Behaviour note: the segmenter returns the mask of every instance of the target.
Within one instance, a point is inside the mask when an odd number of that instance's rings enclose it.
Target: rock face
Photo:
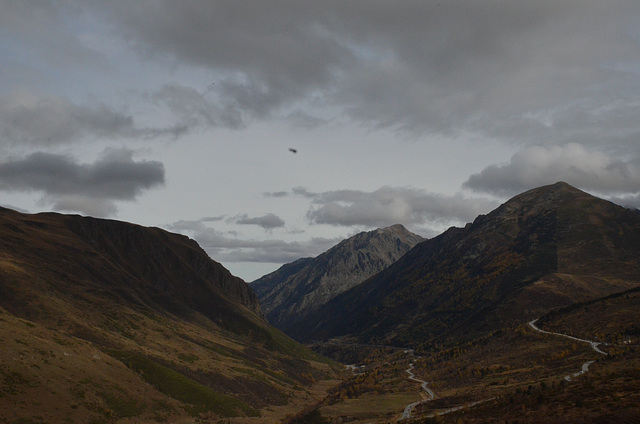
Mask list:
[[[69,219],[66,226],[80,237],[93,249],[108,258],[115,258],[129,264],[129,270],[141,279],[152,282],[156,289],[184,302],[204,305],[210,292],[218,292],[233,302],[237,302],[260,316],[259,301],[246,282],[234,276],[224,267],[210,258],[195,241],[185,236],[169,232],[156,228],[148,228],[123,222],[84,217],[75,219]]]
[[[513,198],[486,216],[481,216],[464,228],[452,228],[436,237],[418,245],[392,265],[356,287],[336,297],[288,330],[290,335],[304,341],[321,340],[339,336],[353,336],[367,343],[387,343],[399,346],[428,346],[485,334],[538,317],[552,309],[626,290],[640,284],[640,217],[638,213],[590,195],[563,182],[526,192]]]
[[[337,295],[353,287],[392,264],[417,244],[425,239],[406,230],[401,224],[386,228],[360,233],[342,242],[315,258],[304,258],[283,266],[278,270],[255,281],[251,285],[258,295],[263,311],[269,322],[286,332],[287,328]]]

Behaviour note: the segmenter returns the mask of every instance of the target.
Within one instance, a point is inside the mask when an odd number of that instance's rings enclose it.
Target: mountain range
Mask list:
[[[85,422],[98,423],[214,422],[247,423],[395,422],[403,416],[447,422],[612,422],[638,422],[640,352],[638,348],[640,291],[640,211],[620,207],[561,182],[522,193],[461,229],[454,227],[427,241],[398,225],[352,236],[318,257],[299,259],[249,285],[213,260],[191,239],[165,231],[117,221],[51,213],[25,214],[0,207],[0,422],[15,423]],[[362,363],[352,375],[340,373],[341,366],[301,345],[268,323],[265,316],[300,342],[313,342],[322,351],[333,349],[338,357],[354,346]]]
[[[386,268],[424,239],[406,230],[402,225],[395,225],[390,227],[359,233],[343,241],[315,258],[303,258],[283,266],[277,270],[253,282],[250,286],[257,294],[262,308],[268,321],[285,332],[307,315],[316,310],[339,294],[359,284],[363,281]]]
[[[0,417],[2,422],[191,422],[229,417],[255,417],[254,422],[277,422],[322,398],[321,382],[336,377],[331,363],[273,328],[264,320],[256,295],[245,282],[208,257],[194,240],[162,230],[116,221],[50,213],[30,215],[2,208],[0,212]]]
[[[288,334],[299,340],[306,342],[348,337],[361,343],[429,348],[470,340],[541,316],[552,309],[605,296],[640,285],[640,213],[598,198],[561,182],[528,191],[513,198],[485,216],[481,216],[463,228],[451,228],[440,235],[417,245],[395,263],[360,284],[337,296],[287,329]]]

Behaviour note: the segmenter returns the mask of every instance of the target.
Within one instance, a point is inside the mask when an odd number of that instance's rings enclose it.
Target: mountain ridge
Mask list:
[[[251,283],[251,287],[256,291],[265,315],[270,322],[285,331],[303,316],[307,315],[338,294],[357,285],[372,275],[387,267],[424,239],[408,231],[401,225],[396,225],[367,232],[362,232],[342,241],[330,249],[314,258],[303,258],[283,266],[279,269]]]
[[[584,292],[587,288],[595,295],[604,295],[623,290],[639,284],[640,220],[636,213],[585,193],[565,183],[560,183],[531,190],[514,197],[487,215],[482,215],[464,228],[451,228],[440,235],[419,244],[391,266],[359,285],[339,295],[289,331],[290,335],[303,341],[320,340],[342,336],[354,336],[364,343],[381,343],[409,346],[427,345],[443,338],[468,337],[519,322],[555,307],[588,297]],[[568,281],[573,285],[562,300],[563,285]]]

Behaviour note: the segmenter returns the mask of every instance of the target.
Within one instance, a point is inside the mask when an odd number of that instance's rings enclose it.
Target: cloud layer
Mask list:
[[[235,111],[226,123],[238,122],[239,112],[261,118],[311,98],[343,108],[352,118],[378,126],[389,126],[415,132],[449,132],[467,129],[510,140],[532,139],[551,125],[563,127],[562,142],[572,142],[571,136],[590,134],[582,129],[603,113],[613,116],[631,107],[637,109],[637,97],[628,93],[629,84],[638,87],[635,58],[640,54],[635,17],[640,8],[633,0],[613,0],[605,6],[599,0],[583,0],[522,2],[502,1],[480,2],[469,0],[451,2],[429,1],[327,1],[320,4],[290,0],[261,3],[238,1],[233,3],[188,1],[177,3],[168,0],[149,3],[108,3],[105,7],[132,46],[146,56],[214,70],[222,75],[217,87],[224,109]],[[631,143],[629,137],[635,126],[626,113],[621,113],[616,128],[606,128],[609,135],[616,134],[620,143]]]
[[[284,227],[286,222],[276,215],[272,213],[267,214],[259,217],[250,217],[246,214],[236,217],[235,222],[241,225],[256,225],[262,228],[267,231],[272,230],[276,228]]]
[[[191,235],[212,257],[222,261],[239,262],[287,263],[303,257],[313,257],[329,249],[339,242],[341,238],[330,239],[326,238],[313,238],[304,242],[289,242],[272,238],[268,240],[255,240],[238,238],[231,234],[225,234],[207,225],[208,219],[192,221],[183,220],[173,223],[168,226],[170,230]]]
[[[636,195],[640,192],[640,169],[638,163],[628,162],[612,158],[601,152],[588,150],[579,144],[569,144],[562,146],[536,146],[527,148],[513,155],[508,163],[493,165],[470,177],[463,185],[472,190],[485,192],[501,196],[513,195],[531,188],[562,181],[589,191],[601,193]]]
[[[383,187],[371,192],[356,190],[341,190],[318,193],[313,193],[301,187],[292,189],[292,194],[310,199],[311,205],[307,213],[307,217],[311,223],[340,226],[373,228],[390,226],[399,223],[411,227],[422,226],[426,224],[452,225],[470,222],[479,214],[487,212],[497,205],[497,201],[485,198],[469,197],[459,194],[449,196],[431,193],[424,190],[408,187]]]
[[[94,213],[102,216],[111,214],[115,211],[114,200],[133,200],[145,190],[164,184],[165,174],[164,167],[160,162],[150,161],[133,161],[133,151],[124,149],[118,150],[112,149],[104,152],[95,162],[88,164],[81,164],[69,156],[41,152],[33,153],[23,158],[11,159],[0,163],[0,190],[10,192],[40,192],[44,203],[53,203],[59,208],[65,210],[75,210]]]
[[[400,223],[426,237],[449,225],[461,225],[492,209],[506,197],[537,186],[562,180],[626,205],[640,205],[640,3],[636,0],[485,0],[327,0],[323,2],[224,0],[57,1],[0,1],[0,190],[8,203],[28,208],[43,207],[103,216],[121,214],[121,218],[155,225],[196,215],[213,217],[175,223],[224,260],[286,261],[323,251],[334,236]],[[138,204],[141,195],[158,186],[164,190]],[[301,149],[295,156],[287,148]]]
[[[143,139],[167,136],[176,137],[185,131],[185,127],[159,128],[141,128],[136,126],[133,117],[103,104],[88,106],[78,105],[63,97],[39,96],[29,92],[22,91],[12,93],[0,98],[0,144],[19,145],[48,146],[101,139]]]

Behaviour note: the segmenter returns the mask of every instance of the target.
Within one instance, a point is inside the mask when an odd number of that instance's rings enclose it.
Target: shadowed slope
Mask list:
[[[590,195],[562,182],[529,191],[513,198],[486,216],[481,216],[464,228],[452,228],[441,235],[418,245],[393,265],[356,287],[336,297],[325,306],[290,330],[289,334],[301,340],[321,340],[339,336],[354,336],[367,343],[389,343],[401,346],[427,346],[436,341],[465,339],[539,316],[551,308],[624,290],[640,283],[640,216],[636,213]]]
[[[269,322],[286,332],[304,317],[316,310],[335,296],[355,286],[393,263],[423,239],[407,230],[401,224],[389,227],[360,233],[342,242],[315,258],[305,258],[285,265],[276,271],[253,282],[251,286],[259,296],[261,305]]]
[[[147,228],[123,222],[57,214],[28,215],[0,208],[0,337],[3,347],[0,357],[0,421],[61,422],[68,417],[77,422],[110,422],[133,417],[146,422],[180,421],[186,416],[205,419],[233,416],[263,416],[263,422],[275,422],[315,401],[308,393],[322,393],[316,382],[335,375],[327,361],[273,328],[262,317],[256,296],[245,283],[210,258],[192,239],[155,228]]]

